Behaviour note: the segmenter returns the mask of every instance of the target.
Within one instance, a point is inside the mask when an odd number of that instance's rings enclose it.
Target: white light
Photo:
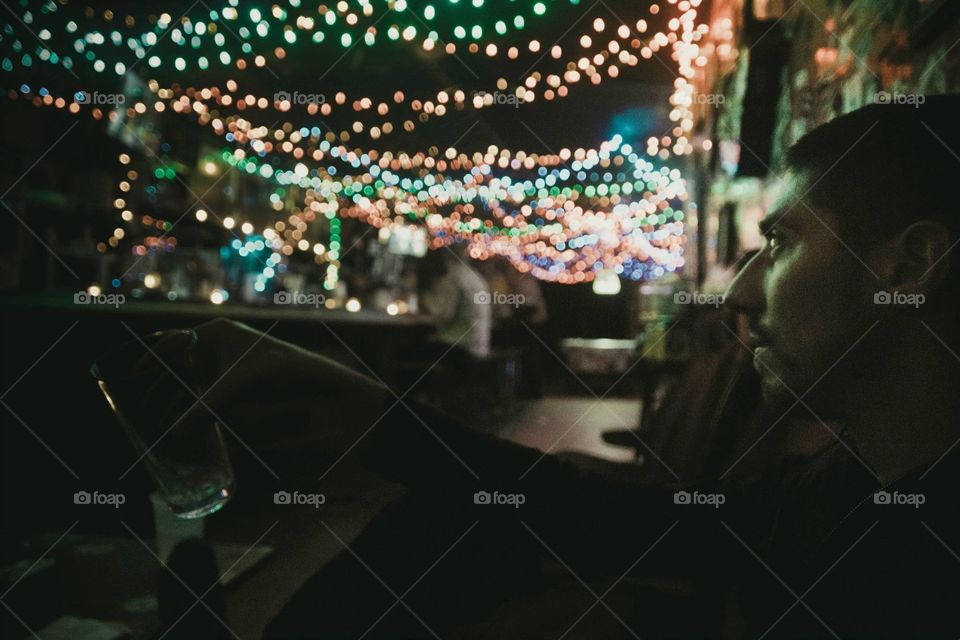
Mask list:
[[[206,211],[202,209],[198,209],[195,214],[196,219],[201,222],[203,222],[207,220],[208,215]]]
[[[346,301],[345,307],[348,312],[357,312],[361,310],[361,305],[360,301],[356,298],[351,298]]]
[[[619,293],[621,289],[620,279],[614,271],[610,270],[600,270],[593,282],[592,287],[593,292],[598,295],[615,295]]]
[[[228,216],[223,219],[223,226],[228,229],[232,229],[235,225],[236,223],[234,219],[234,218]]]
[[[210,297],[210,301],[214,304],[218,305],[222,303],[229,298],[227,292],[221,289],[216,289],[211,292]]]

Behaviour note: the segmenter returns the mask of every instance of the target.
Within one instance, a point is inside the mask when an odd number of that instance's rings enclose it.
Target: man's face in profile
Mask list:
[[[826,419],[844,392],[843,385],[849,379],[845,373],[854,360],[848,352],[870,327],[875,313],[872,303],[874,280],[869,271],[841,240],[837,215],[820,209],[802,200],[817,178],[790,171],[784,178],[780,195],[761,225],[765,238],[763,248],[740,272],[728,289],[726,301],[748,316],[754,350],[754,364],[761,377],[765,402],[774,409],[785,410],[800,399]]]

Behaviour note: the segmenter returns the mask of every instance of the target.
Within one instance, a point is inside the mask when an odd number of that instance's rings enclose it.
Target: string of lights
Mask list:
[[[25,51],[24,39],[29,43],[33,38],[11,39],[13,52],[21,55],[3,63],[8,71],[17,63],[29,68],[35,60],[71,68],[77,63],[73,54],[89,62],[97,72],[111,71],[122,77],[131,63],[109,60],[103,49],[125,50],[154,69],[170,64],[179,71],[194,70],[205,71],[217,65],[241,69],[267,66],[269,61],[286,59],[289,47],[299,43],[330,44],[348,49],[358,43],[371,47],[382,41],[418,42],[425,51],[437,50],[451,55],[457,52],[455,41],[471,41],[465,48],[471,52],[496,50],[496,39],[525,29],[528,20],[545,19],[549,5],[541,0],[511,3],[512,15],[488,17],[484,0],[443,0],[413,9],[406,0],[390,0],[381,4],[366,0],[353,3],[342,0],[332,5],[317,1],[287,0],[288,8],[275,3],[268,12],[257,7],[241,8],[239,0],[231,0],[215,9],[194,5],[178,19],[169,13],[139,17],[108,9],[102,11],[89,7],[65,17],[56,30],[45,25],[37,36],[40,42],[32,54]],[[48,1],[27,3],[17,20],[29,30],[37,21],[65,11],[56,3]],[[70,53],[61,56],[50,51],[49,45],[62,35]],[[256,51],[277,33],[281,42],[265,55]],[[460,5],[478,10],[465,15]],[[580,0],[567,0],[570,6],[580,5]],[[14,35],[12,24],[5,35]],[[484,38],[484,47],[476,42]]]
[[[501,76],[494,90],[469,93],[461,88],[444,89],[429,97],[411,97],[397,89],[392,101],[335,92],[332,100],[301,101],[280,91],[271,98],[240,92],[236,79],[198,89],[147,81],[150,96],[128,106],[91,104],[83,95],[56,96],[43,86],[35,90],[26,84],[6,92],[9,97],[78,114],[88,109],[93,119],[115,121],[123,113],[132,128],[147,113],[181,115],[210,128],[229,145],[216,161],[293,191],[285,197],[273,193],[269,207],[289,216],[259,230],[254,220],[218,219],[235,236],[231,246],[240,256],[269,251],[255,285],[261,291],[294,252],[309,252],[327,268],[324,287],[335,288],[340,266],[340,218],[355,218],[378,229],[382,237],[411,226],[427,230],[431,249],[465,241],[471,256],[480,259],[503,255],[518,269],[542,279],[566,283],[590,282],[598,272],[609,270],[631,279],[652,278],[683,267],[683,210],[688,194],[677,169],[657,168],[616,136],[593,149],[563,149],[546,154],[492,147],[470,153],[435,146],[413,153],[346,147],[352,136],[365,135],[371,142],[396,130],[412,131],[416,125],[457,110],[496,106],[498,94],[515,97],[519,106],[543,97],[546,101],[566,96],[570,86],[585,78],[594,85],[619,76],[619,65],[633,66],[667,48],[678,67],[669,117],[675,126],[661,137],[647,139],[646,155],[662,159],[691,152],[693,76],[705,62],[698,43],[709,29],[696,23],[698,0],[669,0],[678,13],[646,41],[636,36],[649,28],[644,18],[618,26],[604,43],[608,24],[598,16],[577,40],[580,50],[565,62],[563,46],[556,44],[540,56],[563,67],[560,72],[530,71],[513,87]],[[268,26],[267,31],[292,20],[296,29],[323,33],[301,13],[274,6],[269,15],[254,9],[242,17],[235,0],[205,23],[183,18],[171,29],[172,17],[159,15],[152,32],[169,30],[172,46],[200,49],[205,37],[226,48],[217,20]],[[127,168],[114,204],[125,224],[143,227],[137,235],[119,228],[96,248],[101,251],[118,248],[125,237],[140,236],[129,248],[135,255],[175,250],[174,222],[129,209],[125,196],[140,177]],[[96,72],[103,72],[107,65],[91,51],[96,45],[135,46],[116,31],[100,39],[87,31],[73,47]],[[345,1],[333,7],[308,7],[329,20],[360,26],[360,18]],[[466,46],[468,53],[517,59],[521,49],[473,42]],[[351,109],[362,116],[336,134],[318,119]],[[288,121],[269,126],[251,121],[251,108],[270,115],[302,114],[300,126]],[[328,244],[307,240],[309,226],[325,219],[329,236]],[[0,42],[18,54],[25,49],[7,24]],[[65,61],[42,46],[52,30],[46,27],[37,34],[48,62]],[[40,15],[23,14],[25,26],[56,13],[56,6]],[[241,36],[244,54],[254,55],[253,36]],[[155,180],[172,179],[169,167],[156,166]],[[531,54],[541,54],[540,40],[530,38],[525,49]],[[373,4],[361,1],[360,13],[368,19],[374,14]],[[388,39],[414,41],[402,29],[395,38],[387,26]],[[408,112],[403,122],[384,119],[389,113]],[[211,222],[204,209],[194,212],[197,222]],[[3,58],[3,69],[10,72],[16,65],[10,56]],[[393,1],[387,9],[400,13],[410,8]],[[481,32],[453,36],[457,39],[481,39]],[[75,20],[63,26],[68,33],[79,33]],[[253,66],[265,66],[265,55],[256,53]],[[449,41],[443,51],[456,54],[458,45]],[[645,9],[656,16],[661,7],[652,3]],[[137,27],[136,19],[123,20],[128,30]],[[292,9],[305,10],[304,3],[290,1]],[[28,67],[29,53],[22,53],[19,62]],[[126,67],[114,67],[119,76],[130,72]]]

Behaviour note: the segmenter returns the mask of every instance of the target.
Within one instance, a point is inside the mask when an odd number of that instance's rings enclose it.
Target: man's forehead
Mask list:
[[[816,217],[824,217],[824,213],[815,209],[810,200],[810,191],[816,180],[804,172],[787,171],[780,179],[776,188],[776,194],[773,203],[766,213],[763,224],[764,227],[783,224],[795,227],[815,222]]]

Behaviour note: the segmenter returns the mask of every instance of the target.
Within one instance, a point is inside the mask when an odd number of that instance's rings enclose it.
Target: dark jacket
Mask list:
[[[960,447],[946,453],[941,460],[883,489],[873,474],[846,444],[837,441],[812,458],[781,461],[756,478],[702,487],[649,486],[632,465],[609,465],[614,473],[587,471],[552,456],[459,427],[444,416],[417,406],[418,420],[401,406],[374,436],[374,464],[391,469],[395,476],[413,487],[442,496],[443,504],[474,511],[476,519],[518,520],[550,541],[550,555],[561,558],[570,570],[582,576],[618,576],[642,552],[657,542],[632,573],[689,581],[698,596],[707,637],[960,638]],[[466,498],[481,492],[524,495],[520,508],[494,509]]]

